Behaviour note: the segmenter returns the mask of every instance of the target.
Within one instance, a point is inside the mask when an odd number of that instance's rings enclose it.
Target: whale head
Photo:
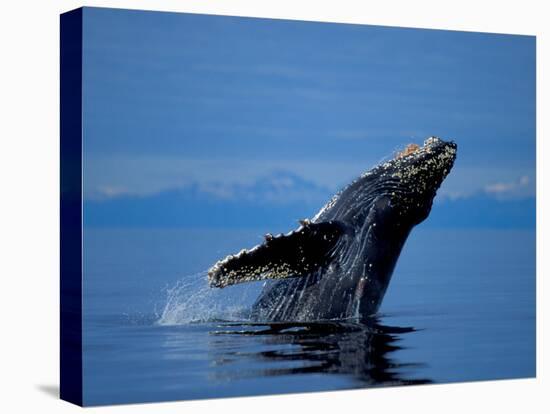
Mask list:
[[[393,224],[397,224],[403,227],[411,227],[421,222],[428,217],[437,191],[452,168],[456,157],[457,147],[455,143],[444,141],[436,137],[428,137],[422,146],[411,144],[403,151],[397,154],[394,159],[384,162],[365,173],[335,196],[327,205],[323,207],[315,217],[313,221],[339,220],[356,228],[364,222],[369,214],[376,213],[380,216],[384,209],[389,215]]]
[[[453,142],[447,142],[435,137],[426,138],[423,147],[409,146],[387,165],[383,165],[378,172],[381,183],[392,189],[390,196],[391,202],[399,212],[404,221],[409,221],[412,226],[418,224],[427,218],[431,210],[432,204],[437,191],[453,166],[456,158],[457,145]]]

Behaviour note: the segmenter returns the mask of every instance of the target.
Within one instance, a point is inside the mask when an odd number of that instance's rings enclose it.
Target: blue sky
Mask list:
[[[154,197],[164,191],[197,187],[217,198],[231,197],[235,188],[254,188],[267,177],[273,181],[291,177],[308,182],[313,190],[325,189],[328,194],[410,142],[420,143],[430,134],[457,141],[460,148],[456,165],[440,192],[440,199],[463,199],[483,194],[503,201],[535,197],[535,37],[230,17],[87,8],[84,13],[84,188],[86,200],[99,201],[122,197]]]

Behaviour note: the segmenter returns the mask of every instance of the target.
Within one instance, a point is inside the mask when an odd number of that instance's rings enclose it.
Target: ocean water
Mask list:
[[[379,314],[366,324],[342,324],[271,327],[254,325],[243,319],[243,314],[261,289],[261,282],[215,290],[207,288],[205,270],[219,258],[259,242],[266,229],[227,230],[207,229],[84,229],[84,404],[95,405],[349,389],[399,385],[441,383],[531,377],[535,375],[535,232],[530,230],[434,230],[418,226],[410,236],[401,255]]]

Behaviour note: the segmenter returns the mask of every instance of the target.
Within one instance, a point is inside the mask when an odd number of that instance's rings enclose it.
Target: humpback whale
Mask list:
[[[448,142],[436,137],[428,137],[422,146],[411,144],[393,159],[382,163],[363,174],[333,197],[313,218],[300,220],[298,229],[276,236],[267,234],[263,243],[218,261],[208,271],[209,286],[220,288],[247,281],[267,280],[251,311],[253,320],[279,322],[306,322],[341,319],[364,319],[376,313],[382,301],[398,258],[405,242],[413,227],[428,217],[437,191],[454,164],[457,147],[454,142]]]

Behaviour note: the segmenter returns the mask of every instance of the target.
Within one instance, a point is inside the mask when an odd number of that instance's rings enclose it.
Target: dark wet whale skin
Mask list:
[[[312,321],[356,318],[361,319],[376,313],[382,301],[401,250],[412,228],[428,217],[437,190],[453,166],[456,156],[456,144],[430,136],[422,148],[411,154],[383,163],[359,177],[330,200],[311,221],[303,222],[300,228],[281,238],[280,247],[269,237],[263,245],[227,259],[223,263],[249,269],[257,265],[253,260],[262,254],[289,255],[289,250],[308,245],[312,241],[323,240],[330,244],[315,246],[320,251],[327,251],[317,257],[314,253],[305,254],[306,262],[315,262],[316,267],[301,267],[290,258],[285,262],[285,271],[290,274],[283,279],[268,281],[251,311],[253,319],[261,321]],[[329,234],[323,226],[333,229]]]

